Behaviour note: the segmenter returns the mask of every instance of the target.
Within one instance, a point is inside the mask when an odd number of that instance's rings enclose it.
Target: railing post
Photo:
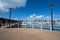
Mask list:
[[[26,25],[24,25],[25,27],[26,29]]]
[[[34,28],[32,23],[32,30]]]
[[[17,23],[18,25],[18,29],[19,27],[19,23]]]
[[[41,24],[41,31],[42,29],[42,22]]]
[[[50,23],[50,31],[52,31],[52,25]]]

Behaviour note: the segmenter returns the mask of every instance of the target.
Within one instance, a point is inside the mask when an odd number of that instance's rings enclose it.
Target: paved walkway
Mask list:
[[[48,31],[40,30],[32,29],[28,29],[24,28],[26,29],[22,28],[18,29],[19,28],[11,28],[9,29],[0,29],[0,40],[60,40],[60,32],[56,32]]]

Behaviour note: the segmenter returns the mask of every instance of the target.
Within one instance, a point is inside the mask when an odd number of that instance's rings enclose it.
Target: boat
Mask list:
[[[23,21],[21,25],[26,25],[25,21],[24,23]]]

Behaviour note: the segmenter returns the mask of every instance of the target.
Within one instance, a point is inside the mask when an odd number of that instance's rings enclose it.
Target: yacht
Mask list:
[[[23,21],[21,25],[26,25],[25,21],[24,23]]]

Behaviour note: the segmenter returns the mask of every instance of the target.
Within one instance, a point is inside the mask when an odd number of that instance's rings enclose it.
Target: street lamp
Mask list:
[[[11,29],[10,25],[10,22],[11,18],[12,8],[9,8],[10,12],[9,17],[9,26]]]
[[[53,30],[53,4],[52,0],[51,1],[50,7],[51,13],[51,20],[52,32]]]

